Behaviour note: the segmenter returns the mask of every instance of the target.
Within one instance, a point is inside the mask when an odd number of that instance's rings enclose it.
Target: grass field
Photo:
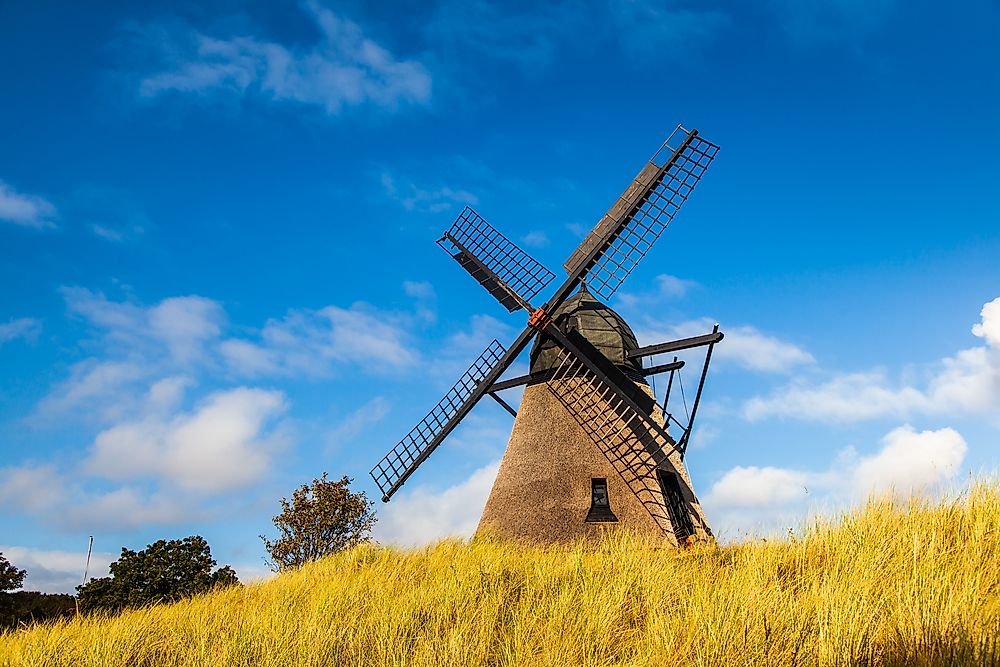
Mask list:
[[[701,546],[680,553],[620,536],[588,548],[532,549],[488,540],[443,542],[424,550],[404,551],[368,545],[260,584],[225,590],[175,604],[136,611],[113,618],[80,618],[0,636],[0,665],[16,665],[586,665],[1000,665],[1000,484],[982,483],[949,501],[872,502],[848,515],[812,524],[797,536],[725,547]]]

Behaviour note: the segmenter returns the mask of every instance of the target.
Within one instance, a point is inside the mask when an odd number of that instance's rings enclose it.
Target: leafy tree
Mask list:
[[[12,564],[3,555],[0,551],[0,592],[12,591],[21,587],[26,574],[26,570],[20,570]]]
[[[0,631],[6,628],[11,629],[73,614],[75,610],[75,599],[69,594],[49,594],[31,591],[21,591],[0,594]]]
[[[208,591],[215,587],[239,584],[236,574],[228,565],[213,572],[216,561],[212,558],[209,544],[201,536],[191,536],[180,540],[160,540],[137,552],[122,547],[121,557],[110,566],[111,577],[97,578],[77,587],[81,609],[89,611],[99,609],[117,611],[125,608],[172,601]]]
[[[345,476],[338,481],[328,480],[326,471],[321,478],[313,480],[311,486],[304,484],[294,491],[291,502],[283,497],[280,501],[283,512],[272,518],[280,536],[273,542],[264,536],[260,536],[271,559],[268,564],[274,572],[295,567],[368,541],[376,519],[372,501],[368,499],[363,491],[353,492],[349,489],[351,479]]]

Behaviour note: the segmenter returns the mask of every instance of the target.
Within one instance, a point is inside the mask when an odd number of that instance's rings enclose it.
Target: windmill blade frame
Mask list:
[[[529,302],[554,279],[555,274],[533,258],[491,225],[471,207],[466,206],[450,228],[437,243],[511,313],[522,307],[530,313],[533,309]]]
[[[433,451],[460,420],[482,396],[477,392],[507,351],[495,338],[431,411],[392,449],[369,472],[383,494],[383,501],[387,502],[392,495]]]
[[[687,199],[717,154],[719,147],[701,137],[696,130],[688,131],[679,125],[667,139],[564,264],[567,273],[586,281],[589,289],[607,301],[617,290],[655,243]],[[675,149],[670,145],[677,133],[684,133],[684,137]],[[669,158],[659,164],[656,159],[666,151],[670,151]]]

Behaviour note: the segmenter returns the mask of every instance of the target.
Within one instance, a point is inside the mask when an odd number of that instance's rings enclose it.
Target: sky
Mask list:
[[[303,2],[0,3],[0,552],[28,573],[25,589],[70,592],[83,578],[88,536],[95,536],[91,576],[101,576],[123,548],[199,533],[246,582],[266,575],[260,533],[272,535],[280,498],[325,472],[379,498],[367,471],[429,410],[494,337],[507,345],[524,324],[524,313],[508,314],[433,243],[467,204],[555,272],[675,126],[682,122],[722,148],[695,193],[611,303],[645,344],[722,329],[686,463],[710,521],[723,542],[799,526],[810,514],[840,511],[875,493],[944,492],[997,469],[1000,434],[1000,5],[984,0],[949,4],[889,0],[495,3],[486,0],[366,3]],[[508,413],[490,401],[480,404],[387,505],[378,502],[377,540],[407,546],[473,533],[512,427]],[[688,355],[687,394],[697,383],[698,352]]]

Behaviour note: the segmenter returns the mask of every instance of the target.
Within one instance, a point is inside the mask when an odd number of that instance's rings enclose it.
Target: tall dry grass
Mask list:
[[[264,583],[107,618],[78,618],[0,636],[0,665],[553,665],[1000,665],[1000,484],[984,483],[949,501],[873,502],[833,521],[816,521],[797,536],[725,547],[702,546],[680,553],[619,534],[597,545],[544,549],[522,547],[491,540],[445,541],[425,550],[402,551],[374,546],[360,547]]]

